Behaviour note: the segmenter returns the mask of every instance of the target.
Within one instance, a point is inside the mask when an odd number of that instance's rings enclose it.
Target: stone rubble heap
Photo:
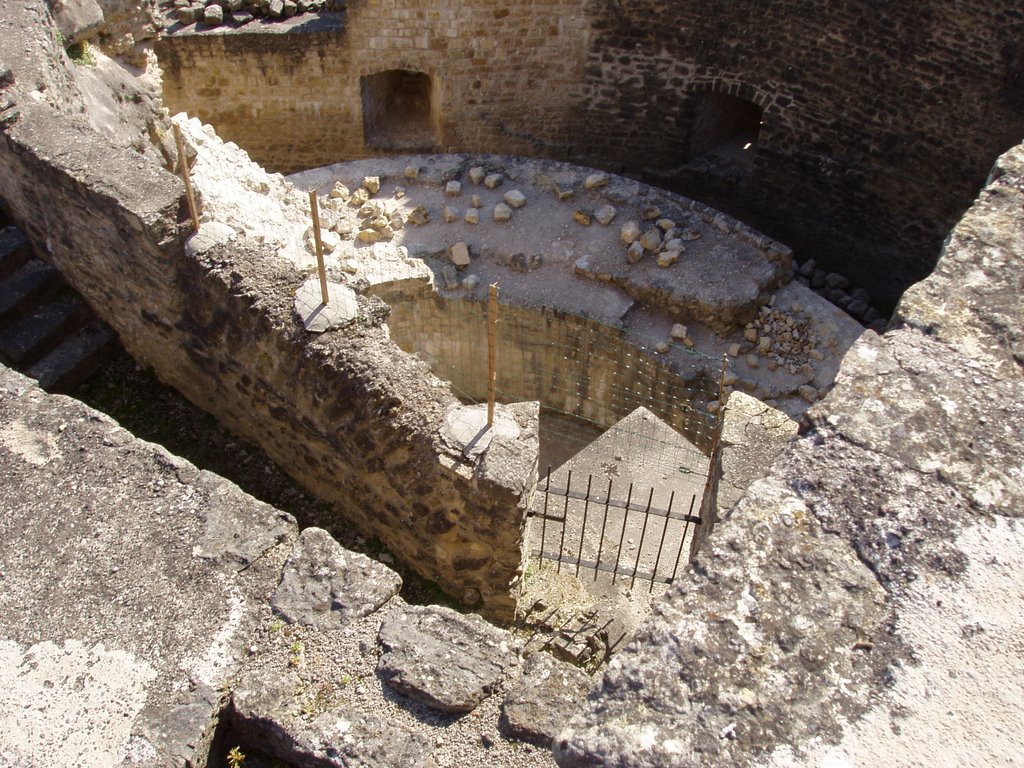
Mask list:
[[[284,19],[308,13],[318,13],[326,11],[344,11],[348,0],[166,0],[160,4],[172,19],[184,26],[196,24],[211,27],[226,25],[237,27],[247,24],[258,18],[271,20]]]
[[[827,273],[818,267],[814,259],[809,259],[797,269],[794,279],[813,290],[877,333],[884,333],[889,321],[873,306],[870,295],[862,288],[851,288],[849,280],[843,275],[833,272]]]

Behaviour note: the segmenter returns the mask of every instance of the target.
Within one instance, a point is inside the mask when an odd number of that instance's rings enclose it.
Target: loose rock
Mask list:
[[[524,664],[521,681],[506,697],[503,703],[499,729],[504,736],[529,742],[544,748],[548,748],[566,722],[579,707],[593,683],[587,674],[575,666],[557,660],[547,653],[539,652],[531,655]]]
[[[284,567],[281,581],[271,601],[274,612],[289,622],[313,626],[325,630],[341,628],[352,620],[372,613],[397,594],[402,582],[397,573],[364,555],[345,550],[323,529],[311,527],[302,531]]]
[[[477,616],[460,614],[448,608],[439,606],[408,606],[405,610],[392,615],[382,623],[378,637],[382,652],[378,664],[378,672],[384,682],[396,690],[442,712],[455,713],[469,712],[493,691],[505,669],[515,660],[510,650],[508,633],[492,626]]]
[[[622,225],[620,232],[621,239],[627,245],[631,244],[640,238],[641,232],[640,226],[634,221],[628,221]]]
[[[608,226],[617,214],[617,209],[613,206],[609,204],[598,209],[594,215],[594,217],[602,226]]]
[[[503,203],[499,203],[494,207],[493,217],[494,221],[500,223],[508,222],[512,217],[512,209],[507,205]]]
[[[451,262],[458,267],[467,267],[471,262],[469,250],[466,243],[461,241],[456,243],[450,248],[449,255]]]
[[[515,209],[523,207],[526,203],[526,196],[520,191],[516,189],[504,193],[503,198],[506,204]]]

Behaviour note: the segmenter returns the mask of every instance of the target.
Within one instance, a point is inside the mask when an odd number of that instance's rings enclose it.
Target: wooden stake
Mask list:
[[[489,286],[488,327],[488,416],[487,421],[488,427],[493,426],[496,388],[496,327],[498,319],[498,286],[496,282]]]
[[[184,142],[180,128],[178,124],[174,122],[173,127],[177,148],[180,172],[184,183],[188,205],[195,232],[198,232],[200,228],[199,218],[190,178],[190,173],[186,155]]]
[[[718,397],[719,407],[717,413],[717,423],[712,445],[712,458],[719,446],[724,425],[725,410],[725,379],[727,370],[728,360],[727,354],[723,354],[721,371],[719,385]]]
[[[316,190],[309,191],[309,196],[317,261],[317,265],[322,297],[322,303],[326,306],[329,302],[329,296],[323,254],[323,249],[320,231],[320,226],[318,210],[318,204]]]

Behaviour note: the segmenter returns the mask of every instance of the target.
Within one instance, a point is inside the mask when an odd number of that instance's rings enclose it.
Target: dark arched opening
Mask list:
[[[361,98],[363,114],[364,141],[367,147],[387,151],[431,151],[438,145],[435,114],[435,84],[431,76],[421,72],[400,69],[385,71],[361,77]]]

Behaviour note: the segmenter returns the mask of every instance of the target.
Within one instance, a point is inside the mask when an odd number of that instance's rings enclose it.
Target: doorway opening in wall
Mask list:
[[[384,151],[433,151],[438,144],[437,123],[435,115],[435,80],[430,75],[413,70],[395,69],[361,77],[361,96],[365,145],[371,148]]]
[[[708,92],[695,95],[692,127],[689,145],[689,165],[693,169],[697,165],[703,173],[731,183],[741,183],[749,180],[754,168],[754,158],[763,118],[763,108],[749,100],[724,94]]]

